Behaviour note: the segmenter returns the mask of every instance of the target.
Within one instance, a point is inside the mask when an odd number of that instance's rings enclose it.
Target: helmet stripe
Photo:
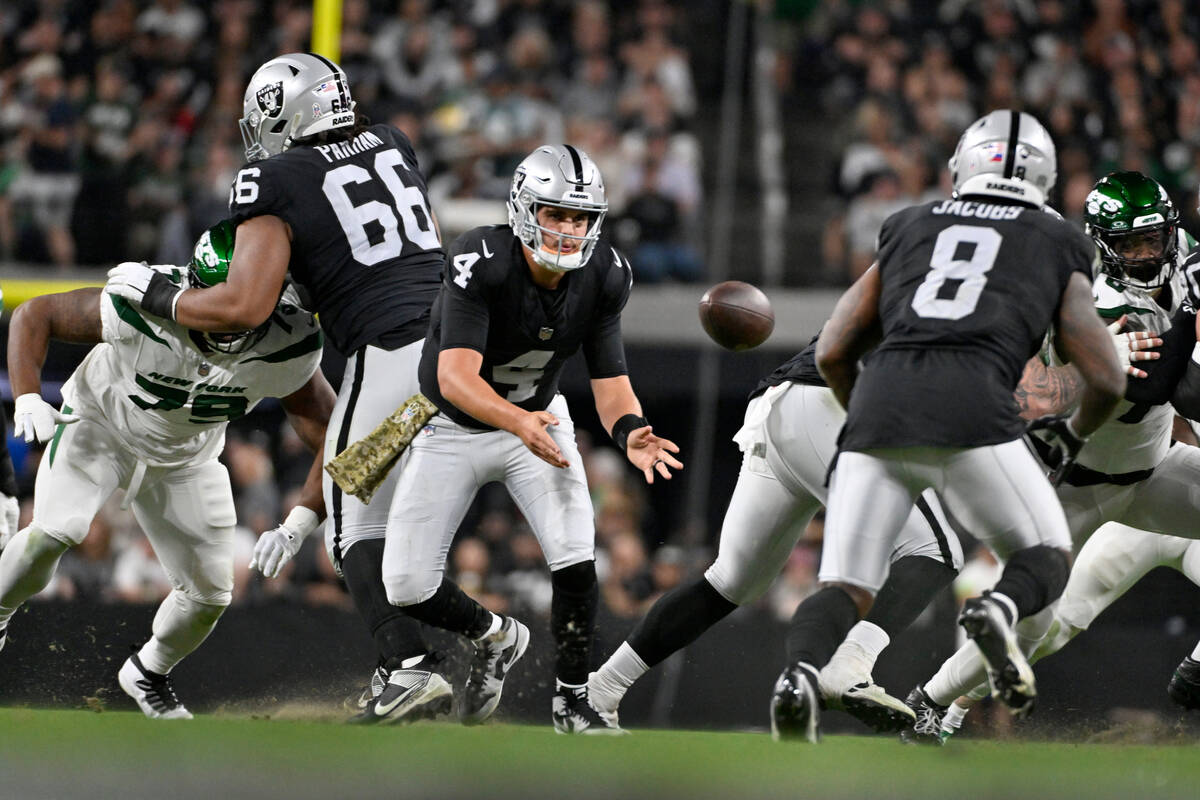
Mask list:
[[[313,52],[307,53],[321,62],[330,69],[339,92],[339,98],[342,104],[349,107],[349,100],[342,76],[344,72],[335,63],[320,54]]]
[[[571,157],[573,168],[576,176],[574,179],[577,191],[583,191],[585,187],[583,183],[584,178],[582,162],[578,151],[572,145],[566,144],[564,146]]]
[[[1010,111],[1011,116],[1010,129],[1006,153],[1003,178],[1012,178],[1015,168],[1016,152],[1018,145],[1021,112],[1017,110]]]

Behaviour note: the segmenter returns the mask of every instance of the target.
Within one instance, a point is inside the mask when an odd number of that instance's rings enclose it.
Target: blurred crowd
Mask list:
[[[1058,185],[1050,201],[1069,219],[1081,221],[1085,196],[1098,178],[1116,169],[1142,171],[1164,184],[1182,209],[1185,227],[1197,230],[1196,192],[1200,177],[1200,6],[1186,0],[894,0],[885,2],[830,1],[804,4],[785,50],[794,61],[793,72],[819,95],[837,164],[829,180],[842,204],[824,231],[823,258],[828,279],[842,283],[859,275],[873,260],[876,235],[883,220],[899,208],[949,193],[947,163],[961,131],[973,120],[996,108],[1020,108],[1037,116],[1050,131],[1058,148]]]
[[[689,242],[701,227],[700,145],[693,131],[698,102],[686,40],[687,18],[680,0],[344,0],[340,62],[348,73],[356,102],[374,121],[394,123],[412,138],[442,221],[453,231],[455,200],[502,201],[518,161],[540,143],[570,141],[587,149],[606,177],[612,234],[632,254],[641,282],[699,279],[704,267]],[[187,260],[194,237],[224,215],[231,180],[244,159],[238,126],[245,83],[257,66],[279,53],[309,50],[313,4],[305,0],[8,0],[0,5],[0,259],[66,265],[108,265],[128,259],[171,264]]]

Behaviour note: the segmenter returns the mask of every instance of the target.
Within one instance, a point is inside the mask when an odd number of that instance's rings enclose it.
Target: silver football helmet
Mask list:
[[[1045,204],[1047,195],[1056,182],[1056,148],[1047,130],[1030,114],[1013,110],[996,110],[972,123],[963,133],[949,162],[955,196],[970,195],[988,195],[1020,200],[1040,207]]]
[[[243,116],[239,122],[248,162],[260,160],[287,150],[296,139],[331,129],[354,125],[355,104],[351,97],[346,74],[337,64],[315,53],[290,53],[272,59],[261,66],[250,79],[243,99]]]
[[[509,223],[515,235],[530,251],[535,261],[550,270],[567,271],[582,267],[587,263],[599,238],[608,206],[602,178],[598,169],[586,153],[570,145],[542,145],[522,161],[515,171],[507,203]],[[588,224],[584,236],[573,236],[540,226],[537,219],[537,210],[544,205],[587,212]],[[579,247],[571,252],[563,252],[563,244],[570,240],[577,242]],[[556,249],[547,249],[544,244],[545,234],[558,242]]]

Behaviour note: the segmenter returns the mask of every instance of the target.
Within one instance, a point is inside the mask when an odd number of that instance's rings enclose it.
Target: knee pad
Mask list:
[[[589,591],[598,584],[594,560],[580,562],[551,572],[552,587],[556,591],[562,591],[577,594],[581,594]]]
[[[418,604],[430,599],[435,595],[442,582],[444,571],[439,571],[421,574],[415,573],[383,574],[383,582],[389,604],[396,606],[409,606]]]
[[[215,624],[230,603],[231,596],[202,599],[190,595],[184,591],[177,589],[171,592],[159,611],[159,615],[168,614],[179,615],[188,620],[208,625]]]

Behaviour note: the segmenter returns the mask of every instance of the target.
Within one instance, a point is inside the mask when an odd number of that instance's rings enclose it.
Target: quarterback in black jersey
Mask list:
[[[403,132],[388,125],[370,125],[356,111],[344,70],[315,53],[292,53],[269,60],[256,71],[246,88],[241,125],[248,162],[237,174],[230,192],[230,216],[237,226],[229,280],[211,288],[180,290],[133,263],[111,270],[107,290],[136,302],[146,311],[202,331],[254,330],[270,315],[288,277],[300,287],[331,345],[348,360],[324,448],[325,462],[368,433],[418,390],[417,370],[430,307],[440,282],[445,254],[413,147]],[[400,470],[393,470],[368,506],[342,492],[327,474],[322,479],[328,516],[325,545],[378,645],[379,663],[359,703],[362,721],[390,721],[448,706],[452,690],[443,678],[425,669],[422,682],[409,679],[427,654],[417,623],[388,603],[380,572],[390,501]],[[304,537],[318,527],[315,519],[290,518],[283,527],[266,533],[271,564],[283,564],[297,552]]]
[[[528,645],[529,631],[521,622],[487,612],[444,575],[444,564],[453,536],[480,485],[502,480],[537,536],[553,575],[552,627],[557,647],[557,682],[551,710],[555,729],[564,733],[613,733],[620,729],[597,714],[588,701],[586,684],[598,591],[594,560],[593,511],[568,409],[556,386],[565,361],[579,349],[585,354],[598,415],[619,446],[650,483],[680,467],[677,445],[653,435],[627,377],[619,318],[631,289],[632,273],[626,257],[598,240],[607,206],[601,175],[588,156],[571,145],[539,147],[517,167],[508,199],[509,226],[480,227],[460,237],[451,248],[420,366],[421,389],[441,411],[411,444],[397,491],[384,559],[383,578],[390,600],[418,619],[472,638],[476,654],[459,711],[465,723],[481,722],[492,714],[500,699],[504,675]]]
[[[1020,714],[1030,710],[1036,693],[1033,674],[1017,643],[1012,624],[1044,609],[1061,594],[1068,574],[1071,544],[1066,519],[1053,489],[1020,438],[1024,430],[1012,395],[1027,360],[1038,351],[1049,324],[1056,324],[1058,349],[1087,382],[1078,410],[1068,419],[1044,419],[1064,466],[1111,413],[1125,389],[1125,375],[1091,297],[1091,269],[1097,255],[1089,238],[1041,209],[1056,177],[1056,151],[1047,131],[1030,115],[1008,110],[992,112],[966,128],[950,162],[955,198],[906,209],[888,218],[880,232],[877,263],[841,298],[816,345],[817,366],[848,414],[830,487],[822,565],[828,600],[824,615],[814,616],[808,639],[841,641],[854,621],[868,612],[884,576],[891,546],[919,491],[934,488],[947,510],[1005,562],[1004,573],[990,594],[968,601],[959,622],[983,655],[994,694]],[[781,676],[772,705],[774,723],[811,732],[819,709],[812,702],[812,664],[794,663]]]

